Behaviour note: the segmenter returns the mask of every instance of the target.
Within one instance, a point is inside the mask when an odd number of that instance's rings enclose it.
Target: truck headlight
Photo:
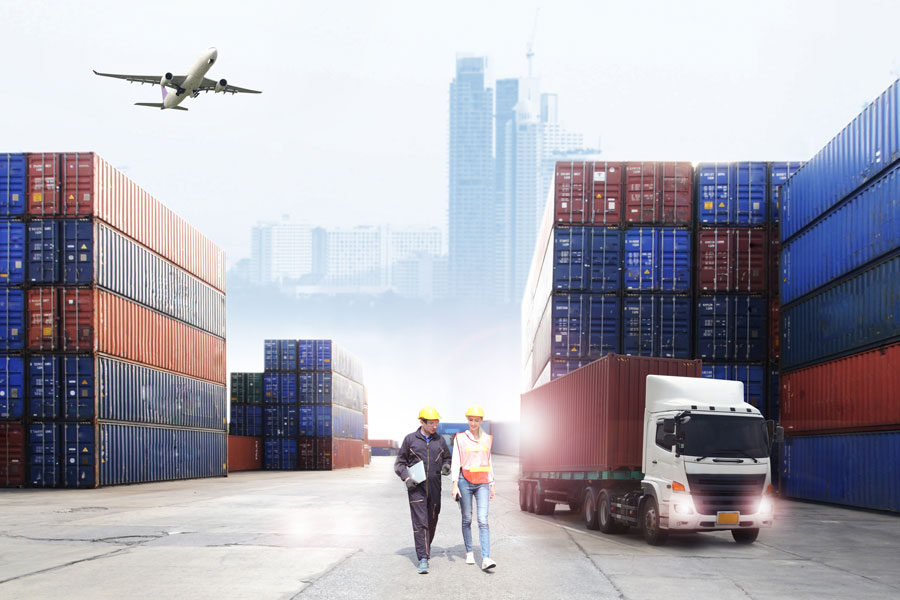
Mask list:
[[[671,501],[674,513],[681,515],[692,515],[695,511],[694,504],[691,496],[686,494],[676,494],[678,495],[673,495]]]
[[[773,513],[774,508],[774,504],[773,500],[771,496],[767,494],[763,496],[760,502],[758,512],[765,515],[769,515]]]

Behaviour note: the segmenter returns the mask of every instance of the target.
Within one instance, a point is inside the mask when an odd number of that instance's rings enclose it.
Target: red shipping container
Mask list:
[[[893,344],[780,375],[780,421],[787,434],[842,433],[883,430],[895,430],[900,428],[900,404],[897,400],[897,392],[900,388],[900,344]]]
[[[765,292],[768,281],[766,277],[766,231],[742,228],[712,228],[700,230],[697,236],[698,241],[697,258],[697,284],[700,292]]]
[[[769,318],[769,360],[777,361],[780,357],[780,303],[777,297],[770,299]]]
[[[735,291],[746,292],[767,292],[767,259],[766,255],[767,245],[767,235],[764,230],[752,229],[735,229],[734,265],[735,273]]]
[[[657,162],[641,162],[639,163],[627,163],[626,172],[625,221],[629,223],[645,223],[652,224],[658,222],[660,216],[658,187],[659,183],[659,176],[657,172]]]
[[[677,225],[690,225],[692,216],[692,190],[693,166],[689,163],[645,162],[630,162],[626,164],[625,201],[625,221],[629,223],[642,224]]]
[[[560,224],[583,225],[605,225],[614,226],[620,224],[623,189],[623,164],[602,162],[557,162],[554,187],[555,209],[555,221]]]
[[[772,295],[780,296],[780,284],[781,280],[780,259],[781,246],[780,241],[780,232],[778,226],[773,226],[769,232],[769,254],[768,258],[769,280],[769,290]]]
[[[228,435],[228,449],[227,453],[228,461],[228,472],[247,471],[254,471],[262,469],[262,438],[258,437],[244,436],[236,436]]]
[[[14,487],[23,486],[26,480],[25,439],[25,428],[22,423],[14,422],[0,422],[0,487]]]
[[[53,323],[52,349],[80,352],[99,352],[138,363],[225,385],[226,381],[224,340],[101,289],[77,288],[38,288],[29,290],[28,317],[28,350],[51,350],[46,339],[47,323]]]
[[[31,153],[26,155],[27,169],[27,214],[40,216],[49,215],[56,215],[58,210],[60,193],[60,163],[58,154],[52,153]]]
[[[366,464],[365,457],[365,445],[362,440],[358,440],[338,438],[319,438],[320,442],[320,456],[326,455],[330,456],[330,467],[324,466],[319,468],[327,468],[336,469],[362,467]],[[323,458],[323,465],[327,465],[329,458]]]
[[[693,207],[693,199],[692,195],[693,183],[693,167],[691,163],[681,162],[683,163],[662,163],[661,172],[662,181],[661,224],[666,225],[688,225],[692,223]]]
[[[399,448],[399,444],[396,440],[382,439],[370,439],[368,445],[372,448]]]
[[[520,464],[523,472],[572,471],[590,472],[623,468],[641,470],[646,375],[650,374],[695,377],[701,376],[701,361],[627,356],[610,354],[577,370],[521,395],[521,427],[530,440],[520,448]]]

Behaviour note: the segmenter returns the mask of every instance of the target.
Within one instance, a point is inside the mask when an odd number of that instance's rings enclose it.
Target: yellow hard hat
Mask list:
[[[466,410],[465,417],[484,417],[484,412],[480,406],[473,405]]]
[[[431,406],[426,406],[420,411],[418,419],[423,420],[440,420],[440,416],[435,408]]]

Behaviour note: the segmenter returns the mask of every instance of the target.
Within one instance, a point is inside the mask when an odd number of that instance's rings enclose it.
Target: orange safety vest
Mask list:
[[[490,455],[492,444],[492,436],[483,432],[478,441],[472,439],[469,430],[456,435],[455,438],[459,454],[462,473],[466,480],[473,484],[481,484],[490,483]]]

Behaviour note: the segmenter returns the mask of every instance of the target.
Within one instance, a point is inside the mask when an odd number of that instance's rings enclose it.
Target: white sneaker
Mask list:
[[[480,567],[484,570],[492,569],[492,568],[496,567],[496,563],[489,557],[484,557],[482,563],[482,567]]]
[[[475,561],[474,556],[474,552],[467,552],[466,555],[465,563],[473,565],[476,564]]]

